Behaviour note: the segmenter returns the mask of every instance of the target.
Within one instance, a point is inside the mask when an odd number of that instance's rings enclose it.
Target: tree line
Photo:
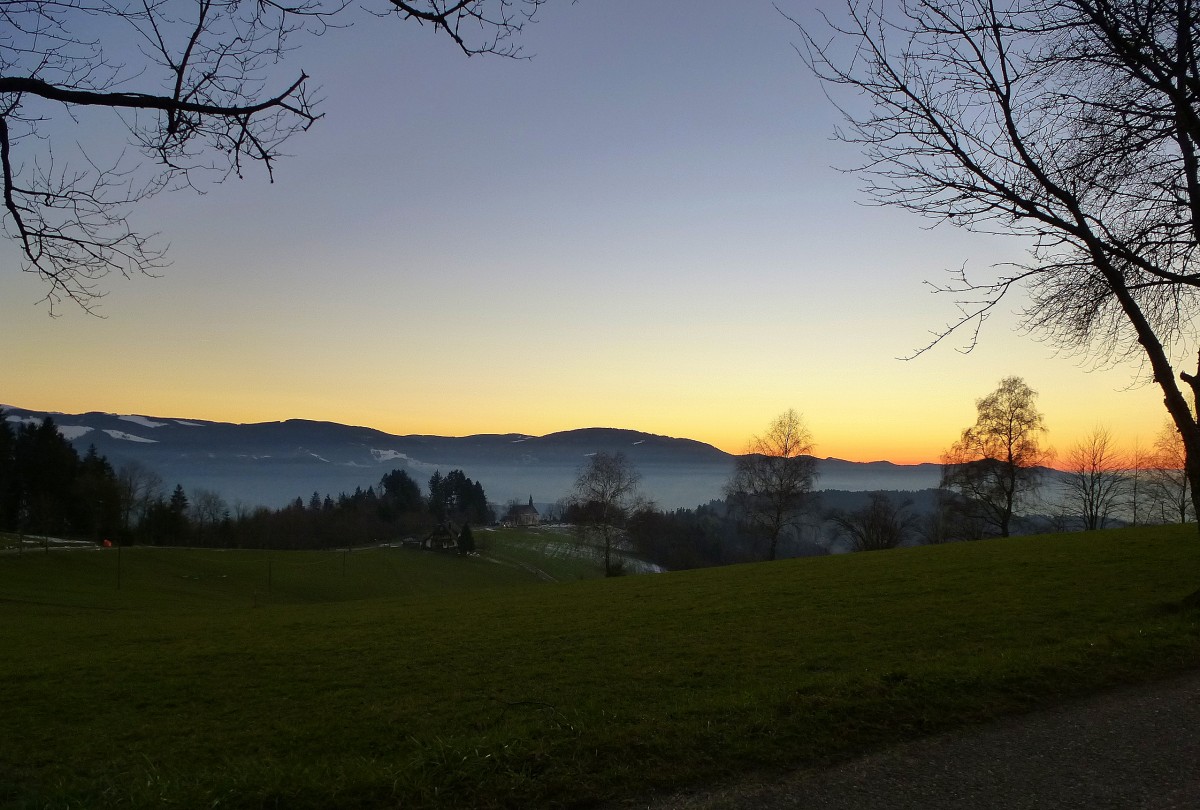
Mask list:
[[[39,423],[23,422],[14,426],[0,413],[0,530],[18,533],[99,539],[118,532],[127,513],[123,481],[106,458],[91,448],[82,457],[60,433],[52,419],[47,417]]]
[[[838,547],[854,551],[882,550],[907,545],[979,539],[1033,531],[1093,530],[1118,525],[1195,521],[1183,440],[1169,419],[1148,451],[1137,447],[1122,454],[1109,431],[1099,426],[1068,451],[1057,470],[1050,469],[1055,453],[1044,445],[1045,419],[1036,404],[1037,394],[1020,377],[1006,377],[992,393],[976,401],[977,418],[943,454],[939,488],[911,494],[882,492],[829,493],[835,502],[857,501],[860,507],[823,508],[814,488],[817,476],[811,433],[794,409],[779,415],[762,435],[751,437],[747,453],[739,457],[723,498],[693,509],[659,510],[638,492],[639,474],[624,454],[597,453],[585,464],[561,513],[564,521],[574,526],[580,546],[593,551],[609,576],[621,574],[627,554],[673,570],[826,553]]]
[[[624,555],[630,554],[670,569],[688,568],[776,558],[784,541],[792,544],[794,553],[825,553],[821,549],[799,537],[797,531],[809,507],[816,474],[811,435],[795,410],[789,410],[773,421],[766,433],[751,440],[749,453],[739,458],[724,498],[693,510],[660,511],[637,490],[641,477],[624,454],[595,453],[582,468],[564,512],[564,520],[574,525],[580,546],[594,551],[603,564],[606,577],[622,574]]]
[[[1183,440],[1173,421],[1167,420],[1149,450],[1136,445],[1128,452],[1121,452],[1109,430],[1099,425],[1057,460],[1058,472],[1053,474],[1048,467],[1056,462],[1053,451],[1044,445],[1045,422],[1036,405],[1037,394],[1020,377],[1007,377],[990,394],[976,401],[977,419],[943,455],[937,522],[929,537],[939,540],[957,540],[1010,535],[1028,513],[1040,515],[1045,525],[1038,528],[1095,530],[1118,524],[1184,523],[1195,519]]]
[[[453,470],[444,476],[437,470],[428,482],[429,496],[423,495],[420,484],[404,470],[394,469],[383,476],[378,484],[335,496],[314,492],[306,499],[299,496],[282,508],[230,506],[217,493],[202,489],[194,490],[190,500],[179,485],[166,503],[178,520],[163,527],[152,519],[133,536],[137,541],[158,545],[183,545],[237,548],[267,548],[291,550],[324,549],[424,537],[436,528],[453,525],[470,537],[468,526],[494,522],[494,516],[481,483],[472,480],[460,470]]]
[[[838,134],[864,155],[859,174],[873,200],[973,231],[1018,236],[1029,249],[1026,260],[996,264],[980,278],[961,268],[934,289],[952,296],[960,312],[917,355],[956,332],[970,351],[988,317],[1011,292],[1026,292],[1019,309],[1023,325],[1068,353],[1103,363],[1139,359],[1145,375],[1161,392],[1183,463],[1161,458],[1144,466],[1135,458],[1111,471],[1103,434],[1095,434],[1069,457],[1074,517],[1091,529],[1105,522],[1118,498],[1126,502],[1133,520],[1141,521],[1142,470],[1177,469],[1188,488],[1160,480],[1159,517],[1185,519],[1200,510],[1200,369],[1191,367],[1199,340],[1193,316],[1200,293],[1197,253],[1200,240],[1200,7],[1193,3],[1138,0],[1070,0],[1066,2],[1000,2],[964,0],[911,3],[850,2],[815,27],[798,26],[803,57],[845,116]],[[952,533],[1009,532],[1015,508],[1035,471],[1030,447],[982,448],[987,434],[965,432],[946,460]]]
[[[168,491],[159,475],[136,461],[116,468],[92,446],[82,457],[59,430],[52,417],[14,425],[0,416],[0,530],[23,535],[158,545],[298,549],[334,548],[425,534],[441,523],[486,525],[496,519],[481,482],[473,481],[460,470],[433,474],[428,483],[429,497],[422,494],[421,486],[405,470],[392,470],[376,485],[335,496],[315,492],[306,499],[301,496],[279,509],[228,502],[217,492],[199,487],[187,492],[181,484]]]

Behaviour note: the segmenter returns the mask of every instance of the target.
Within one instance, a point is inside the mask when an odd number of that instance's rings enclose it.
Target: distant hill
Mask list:
[[[514,433],[464,436],[394,435],[370,428],[307,420],[238,424],[183,418],[102,413],[64,414],[0,405],[11,423],[53,417],[60,430],[82,453],[92,444],[116,466],[135,460],[159,473],[168,487],[205,488],[217,491],[232,504],[279,506],[298,496],[336,494],[375,485],[386,471],[403,468],[423,485],[435,470],[460,469],[483,485],[493,503],[533,497],[536,503],[552,503],[568,494],[581,465],[595,452],[623,452],[642,474],[642,490],[662,508],[692,507],[720,496],[737,457],[702,442],[614,428],[587,428],[536,436]],[[860,463],[828,458],[818,461],[818,488],[849,490],[919,490],[938,485],[939,468],[936,464],[898,465],[887,462]]]

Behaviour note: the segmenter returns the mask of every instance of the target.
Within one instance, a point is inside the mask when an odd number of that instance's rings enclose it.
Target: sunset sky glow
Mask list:
[[[204,189],[163,194],[131,214],[139,231],[160,232],[173,261],[160,278],[109,279],[98,319],[65,304],[49,318],[39,280],[21,273],[11,244],[0,246],[0,320],[5,326],[0,403],[69,413],[92,410],[241,422],[306,418],[364,425],[399,434],[543,433],[590,426],[619,427],[702,440],[734,453],[787,407],[803,413],[822,456],[909,463],[934,460],[974,418],[974,403],[1007,375],[1020,375],[1039,393],[1052,444],[1060,453],[1100,423],[1123,442],[1149,445],[1166,418],[1160,397],[1131,364],[1094,370],[1017,330],[1016,297],[987,322],[977,349],[962,355],[954,339],[911,361],[900,360],[956,314],[954,303],[922,284],[961,266],[975,273],[1024,255],[1020,241],[965,233],[894,210],[862,205],[858,179],[832,167],[856,164],[855,149],[832,139],[837,114],[792,47],[798,35],[768,0],[639,2],[551,2],[521,39],[532,60],[467,57],[425,28],[360,15],[354,28],[330,31],[297,52],[278,81],[303,67],[323,89],[325,119],[289,145],[272,185],[260,171]],[[793,17],[813,19],[809,2],[782,2]]]

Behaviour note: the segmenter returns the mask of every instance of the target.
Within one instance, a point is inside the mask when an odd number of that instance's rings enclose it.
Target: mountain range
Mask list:
[[[404,469],[423,486],[434,472],[458,469],[483,484],[490,500],[501,505],[512,499],[547,504],[567,496],[582,465],[596,452],[624,453],[642,476],[641,490],[661,508],[693,507],[720,497],[737,457],[703,442],[614,428],[586,428],[536,436],[514,433],[464,436],[396,435],[365,427],[305,420],[239,424],[193,419],[102,413],[64,414],[0,405],[10,423],[37,421],[51,415],[62,434],[82,453],[92,445],[116,467],[136,461],[158,473],[169,489],[180,483],[188,492],[200,487],[218,492],[231,504],[280,506],[299,496],[306,499],[314,492],[335,495],[374,485],[391,469]],[[817,489],[862,490],[917,490],[937,486],[941,468],[936,464],[899,465],[884,461],[864,463],[829,458],[819,459]]]

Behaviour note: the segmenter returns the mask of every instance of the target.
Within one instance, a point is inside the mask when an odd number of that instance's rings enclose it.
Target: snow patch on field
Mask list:
[[[600,559],[601,555],[597,549],[590,546],[566,542],[547,542],[540,551],[548,557],[559,558]],[[621,560],[628,571],[632,573],[661,573],[667,571],[662,566],[630,556],[622,551],[614,549],[614,557]]]
[[[119,431],[107,429],[102,431],[114,439],[142,443],[158,443],[157,440],[150,439]]]
[[[520,544],[527,548],[534,549],[547,558],[562,559],[574,558],[595,561],[602,564],[602,551],[594,546],[578,542],[571,534],[571,528],[561,525],[543,527],[537,532],[543,536],[536,539],[532,538]],[[625,549],[613,548],[613,555],[622,562],[627,572],[640,574],[649,573],[662,573],[668,570],[661,566],[629,555]]]
[[[169,423],[155,421],[142,416],[132,415],[120,415],[118,419],[136,424],[143,427],[150,428],[155,428],[165,426]]]

